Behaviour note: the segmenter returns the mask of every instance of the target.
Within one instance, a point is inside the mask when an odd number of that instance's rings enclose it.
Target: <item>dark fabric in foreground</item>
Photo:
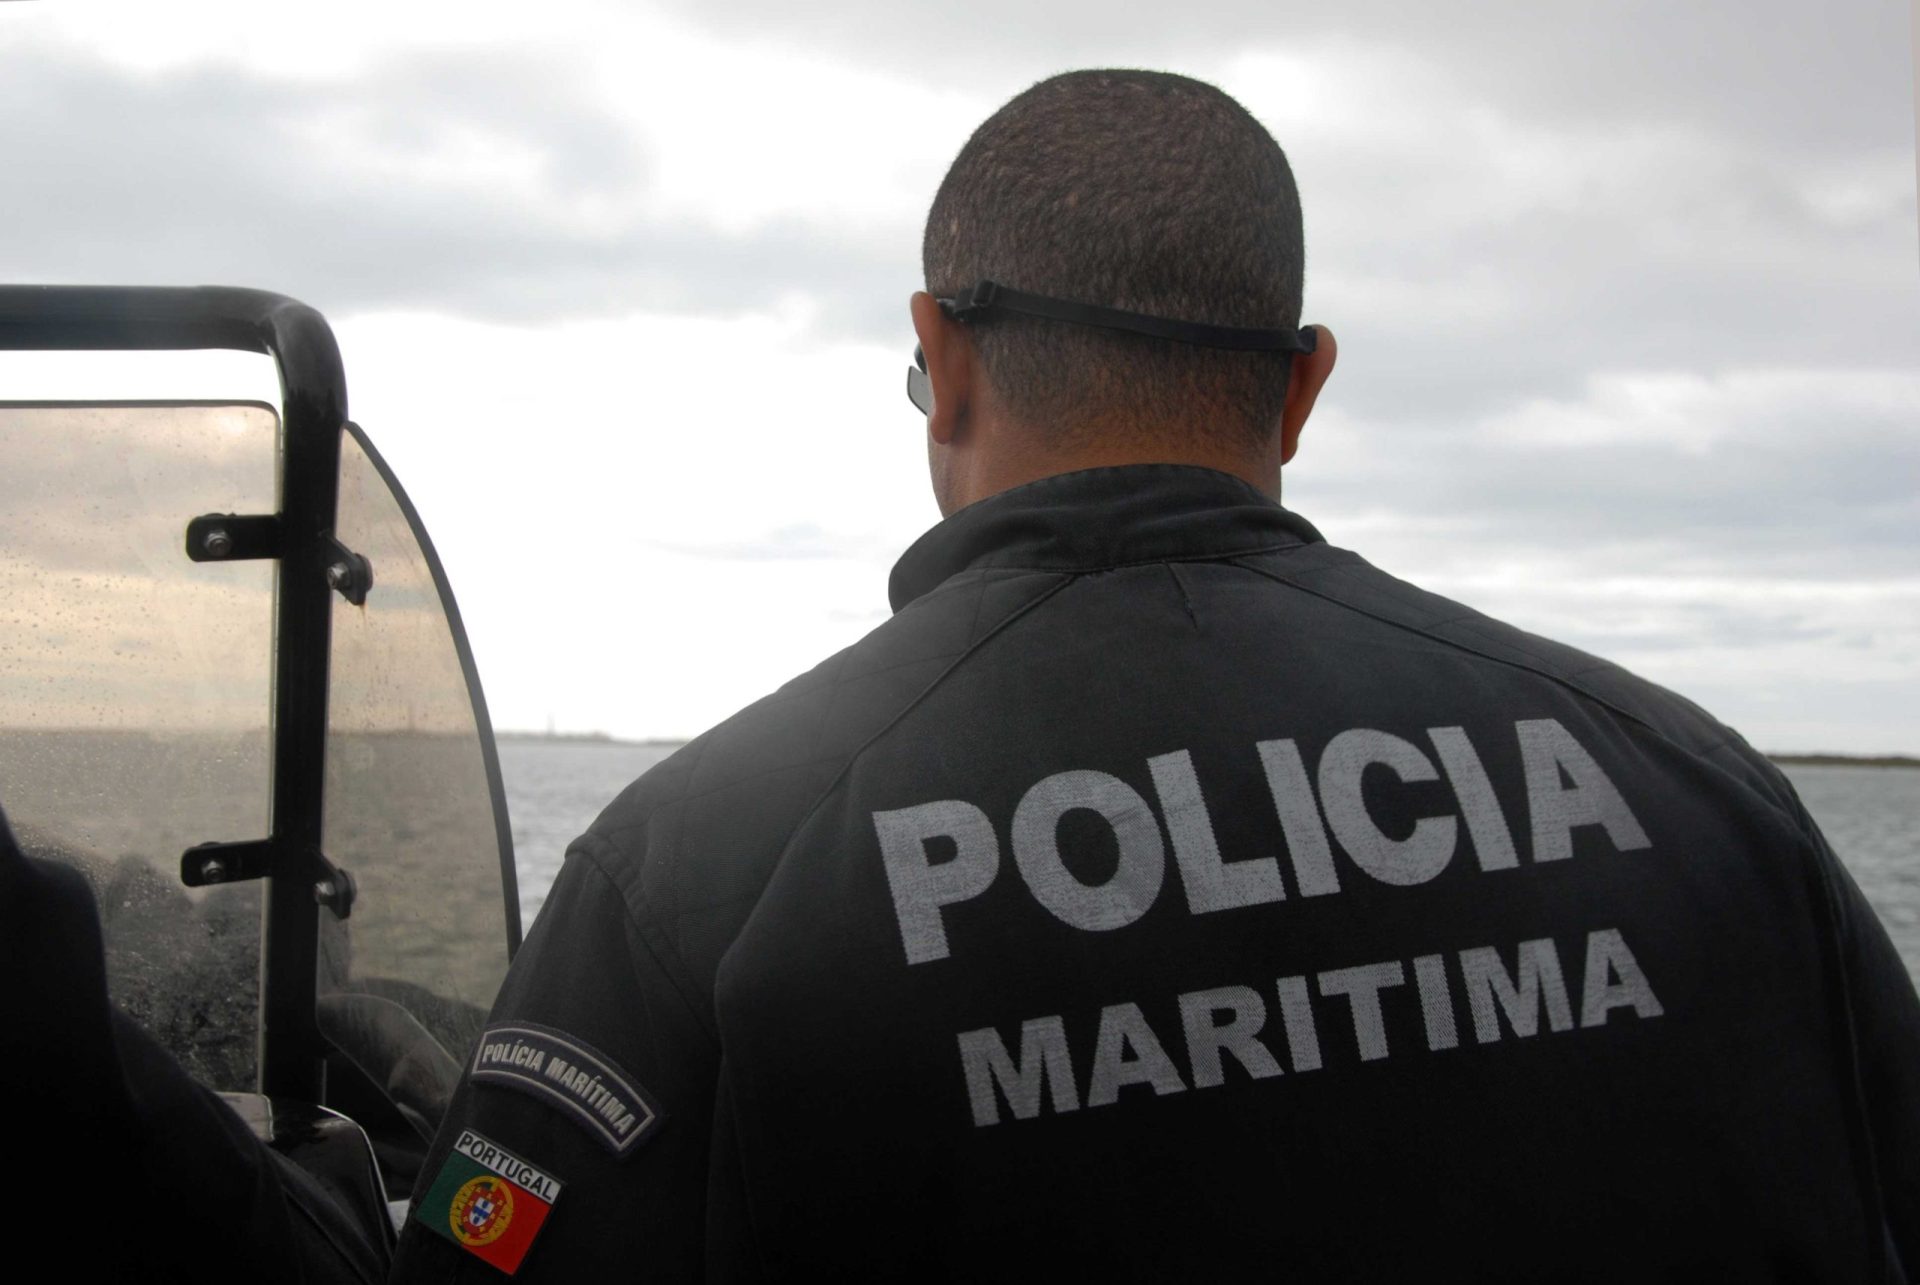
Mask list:
[[[57,862],[25,858],[0,813],[0,977],[0,1101],[16,1124],[16,1145],[34,1138],[32,1163],[12,1166],[7,1213],[18,1238],[45,1253],[43,1274],[64,1281],[175,1281],[372,1282],[383,1273],[382,1252],[315,1181],[271,1152],[220,1098],[191,1080],[171,1056],[109,1002],[97,910],[84,876]]]
[[[895,616],[863,640],[687,746],[626,790],[577,842],[503,989],[492,1020],[559,1030],[600,1050],[659,1102],[665,1118],[625,1157],[539,1094],[470,1079],[459,1089],[425,1174],[470,1130],[565,1183],[519,1279],[1230,1280],[1887,1280],[1920,1254],[1920,1004],[1882,929],[1777,770],[1692,704],[1619,669],[1391,579],[1233,478],[1170,466],[1096,470],[1040,481],[962,511],[907,551],[891,582]],[[402,1280],[497,1279],[493,1269],[417,1225],[399,1249]]]

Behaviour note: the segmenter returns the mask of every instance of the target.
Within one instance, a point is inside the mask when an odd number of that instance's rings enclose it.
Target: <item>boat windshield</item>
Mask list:
[[[0,799],[28,853],[72,864],[89,878],[103,922],[109,990],[116,1004],[157,1037],[201,1081],[224,1090],[255,1085],[261,885],[255,882],[188,890],[180,880],[181,853],[204,840],[254,840],[267,834],[270,793],[269,721],[274,591],[274,563],[195,564],[183,552],[183,531],[194,514],[274,512],[278,417],[264,404],[138,403],[88,405],[0,403]]]
[[[203,514],[277,512],[278,414],[263,403],[0,403],[0,799],[29,854],[73,864],[90,879],[102,917],[111,997],[205,1084],[228,1091],[257,1085],[262,882],[184,887],[181,854],[200,842],[261,840],[270,834],[274,560],[191,561],[183,543],[188,520]],[[372,562],[373,585],[362,606],[334,594],[323,852],[358,888],[346,919],[320,908],[319,1029],[370,1074],[423,1133],[429,1132],[503,976],[518,930],[510,851],[489,728],[445,581],[405,498],[362,433],[350,426],[343,443],[336,541]]]
[[[517,922],[509,922],[511,861],[503,818],[496,815],[491,735],[471,694],[461,636],[435,562],[406,500],[361,431],[354,427],[342,445],[337,539],[373,563],[373,586],[362,607],[335,596],[323,850],[358,881],[358,896],[349,919],[338,925],[323,916],[322,1026],[351,1052],[355,1039],[334,1027],[345,1016],[338,997],[368,994],[398,1003],[420,1022],[452,1059],[465,1058],[504,975]]]

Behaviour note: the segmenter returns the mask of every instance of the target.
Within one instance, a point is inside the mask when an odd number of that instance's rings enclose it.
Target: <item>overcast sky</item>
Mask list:
[[[498,726],[694,734],[884,620],[887,567],[937,515],[925,480],[923,426],[902,394],[923,212],[946,166],[977,121],[1034,79],[1070,67],[1125,64],[1183,71],[1219,83],[1269,125],[1293,161],[1307,218],[1307,318],[1337,331],[1341,360],[1285,481],[1286,499],[1335,542],[1410,580],[1619,661],[1696,699],[1765,748],[1920,752],[1920,231],[1916,222],[1912,32],[1908,0],[1639,3],[1203,0],[1183,5],[1027,0],[484,5],[39,2],[0,4],[0,274],[12,281],[251,285],[301,297],[332,319],[346,358],[353,410],[413,492],[459,592]],[[0,392],[270,393],[258,358],[81,365],[0,362]]]

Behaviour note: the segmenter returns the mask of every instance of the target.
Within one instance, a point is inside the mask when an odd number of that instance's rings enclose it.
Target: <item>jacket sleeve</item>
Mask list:
[[[1804,808],[1795,800],[1797,821],[1814,848],[1829,890],[1845,1001],[1845,1016],[1851,1028],[1861,1097],[1888,1234],[1910,1279],[1920,1270],[1920,1001],[1906,966],[1876,913]]]
[[[718,1061],[717,1043],[684,994],[684,983],[655,952],[662,941],[608,873],[606,850],[590,835],[575,844],[511,969],[428,1155],[400,1241],[393,1277],[397,1281],[499,1281],[511,1263],[514,1279],[529,1282],[639,1279],[667,1282],[696,1279],[701,1270],[708,1157]],[[486,1225],[456,1244],[462,1183],[488,1167],[504,1177],[535,1175],[512,1196],[512,1226]],[[541,1209],[542,1178],[558,1185],[549,1209]]]

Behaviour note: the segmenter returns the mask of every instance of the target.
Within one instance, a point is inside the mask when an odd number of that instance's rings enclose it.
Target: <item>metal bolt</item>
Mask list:
[[[323,905],[329,904],[337,898],[338,888],[336,882],[330,878],[324,878],[314,883],[313,894],[316,902]]]
[[[204,860],[201,867],[201,876],[204,883],[213,884],[224,882],[228,874],[226,864],[221,858],[213,857]]]
[[[352,568],[342,560],[329,565],[326,570],[326,577],[329,588],[342,592],[352,584],[354,574]]]
[[[225,528],[215,527],[206,532],[203,541],[203,549],[211,558],[225,558],[231,553],[233,546],[232,536]]]

